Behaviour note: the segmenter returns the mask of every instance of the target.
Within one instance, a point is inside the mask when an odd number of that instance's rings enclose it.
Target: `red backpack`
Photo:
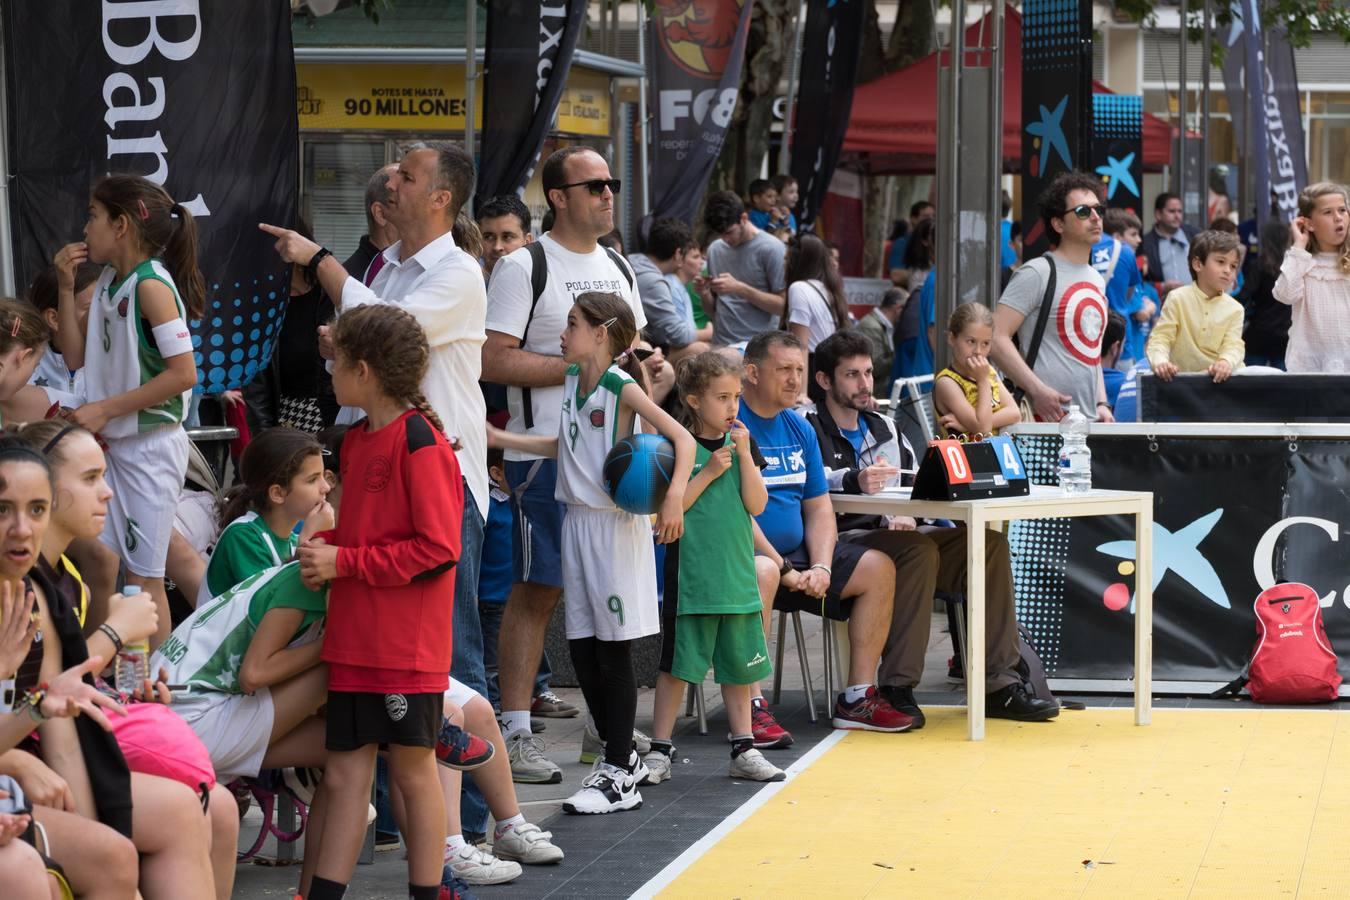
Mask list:
[[[1245,685],[1252,699],[1259,703],[1285,704],[1330,702],[1336,699],[1342,680],[1337,670],[1337,659],[1324,628],[1318,594],[1306,584],[1291,582],[1276,585],[1262,592],[1253,603],[1258,638],[1245,674],[1218,693],[1237,693]]]

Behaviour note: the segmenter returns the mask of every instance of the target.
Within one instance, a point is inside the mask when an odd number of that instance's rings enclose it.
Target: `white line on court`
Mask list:
[[[646,900],[653,897],[668,886],[690,866],[740,824],[746,820],[780,791],[790,784],[796,775],[802,772],[850,732],[843,730],[835,730],[785,770],[788,776],[787,780],[767,785],[743,804],[739,808],[670,863],[634,893],[631,897]]]

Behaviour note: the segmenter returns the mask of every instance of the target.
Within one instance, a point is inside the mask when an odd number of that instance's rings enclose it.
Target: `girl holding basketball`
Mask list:
[[[197,264],[196,226],[192,214],[153,182],[139,176],[115,175],[101,179],[92,190],[83,242],[70,244],[57,253],[59,348],[68,367],[85,369],[85,395],[71,420],[104,439],[107,446],[107,480],[114,493],[101,541],[125,560],[129,581],[154,596],[159,612],[159,631],[150,638],[153,648],[169,635],[170,621],[164,582],[165,560],[187,464],[188,439],[183,427],[197,373],[187,318],[202,315],[206,289]],[[76,269],[85,261],[104,264],[88,315],[82,319],[74,292]]]
[[[489,444],[559,458],[556,499],[569,505],[562,529],[563,586],[566,597],[566,629],[572,661],[598,733],[605,742],[605,754],[577,793],[564,802],[565,812],[596,814],[638,808],[643,801],[637,788],[649,775],[632,744],[638,694],[631,655],[632,641],[659,631],[650,519],[619,509],[606,491],[602,474],[605,458],[617,443],[635,432],[635,414],[672,442],[676,458],[669,488],[655,520],[656,540],[666,544],[683,534],[684,498],[695,453],[693,436],[654,403],[644,390],[640,363],[631,349],[638,334],[631,308],[615,293],[587,292],[577,296],[561,338],[562,355],[569,365],[564,382],[564,401],[558,438],[509,434],[489,426]]]
[[[757,781],[782,781],[787,776],[753,747],[752,700],[755,685],[771,673],[761,614],[766,600],[771,602],[780,582],[779,570],[768,558],[754,554],[752,516],[763,512],[769,496],[760,468],[764,461],[745,427],[737,418],[742,388],[742,366],[717,351],[709,351],[682,361],[676,379],[681,402],[680,419],[697,441],[695,472],[684,498],[687,530],[666,552],[661,661],[655,700],[652,751],[645,758],[651,784],[671,778],[672,736],[685,682],[701,684],[710,666],[714,668],[728,714],[732,747],[729,774],[732,778]]]

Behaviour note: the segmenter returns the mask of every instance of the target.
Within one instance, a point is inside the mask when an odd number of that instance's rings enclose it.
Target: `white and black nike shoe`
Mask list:
[[[637,786],[639,782],[634,775],[621,769],[602,762],[583,780],[581,789],[563,803],[564,812],[575,814],[601,814],[640,808],[643,801]]]

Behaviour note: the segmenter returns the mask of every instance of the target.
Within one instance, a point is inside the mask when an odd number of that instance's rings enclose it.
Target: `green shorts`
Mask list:
[[[674,615],[674,628],[666,628],[660,669],[683,681],[701,684],[711,666],[714,670],[715,681],[720,684],[752,684],[768,677],[772,669],[763,632],[761,616],[757,613]]]

